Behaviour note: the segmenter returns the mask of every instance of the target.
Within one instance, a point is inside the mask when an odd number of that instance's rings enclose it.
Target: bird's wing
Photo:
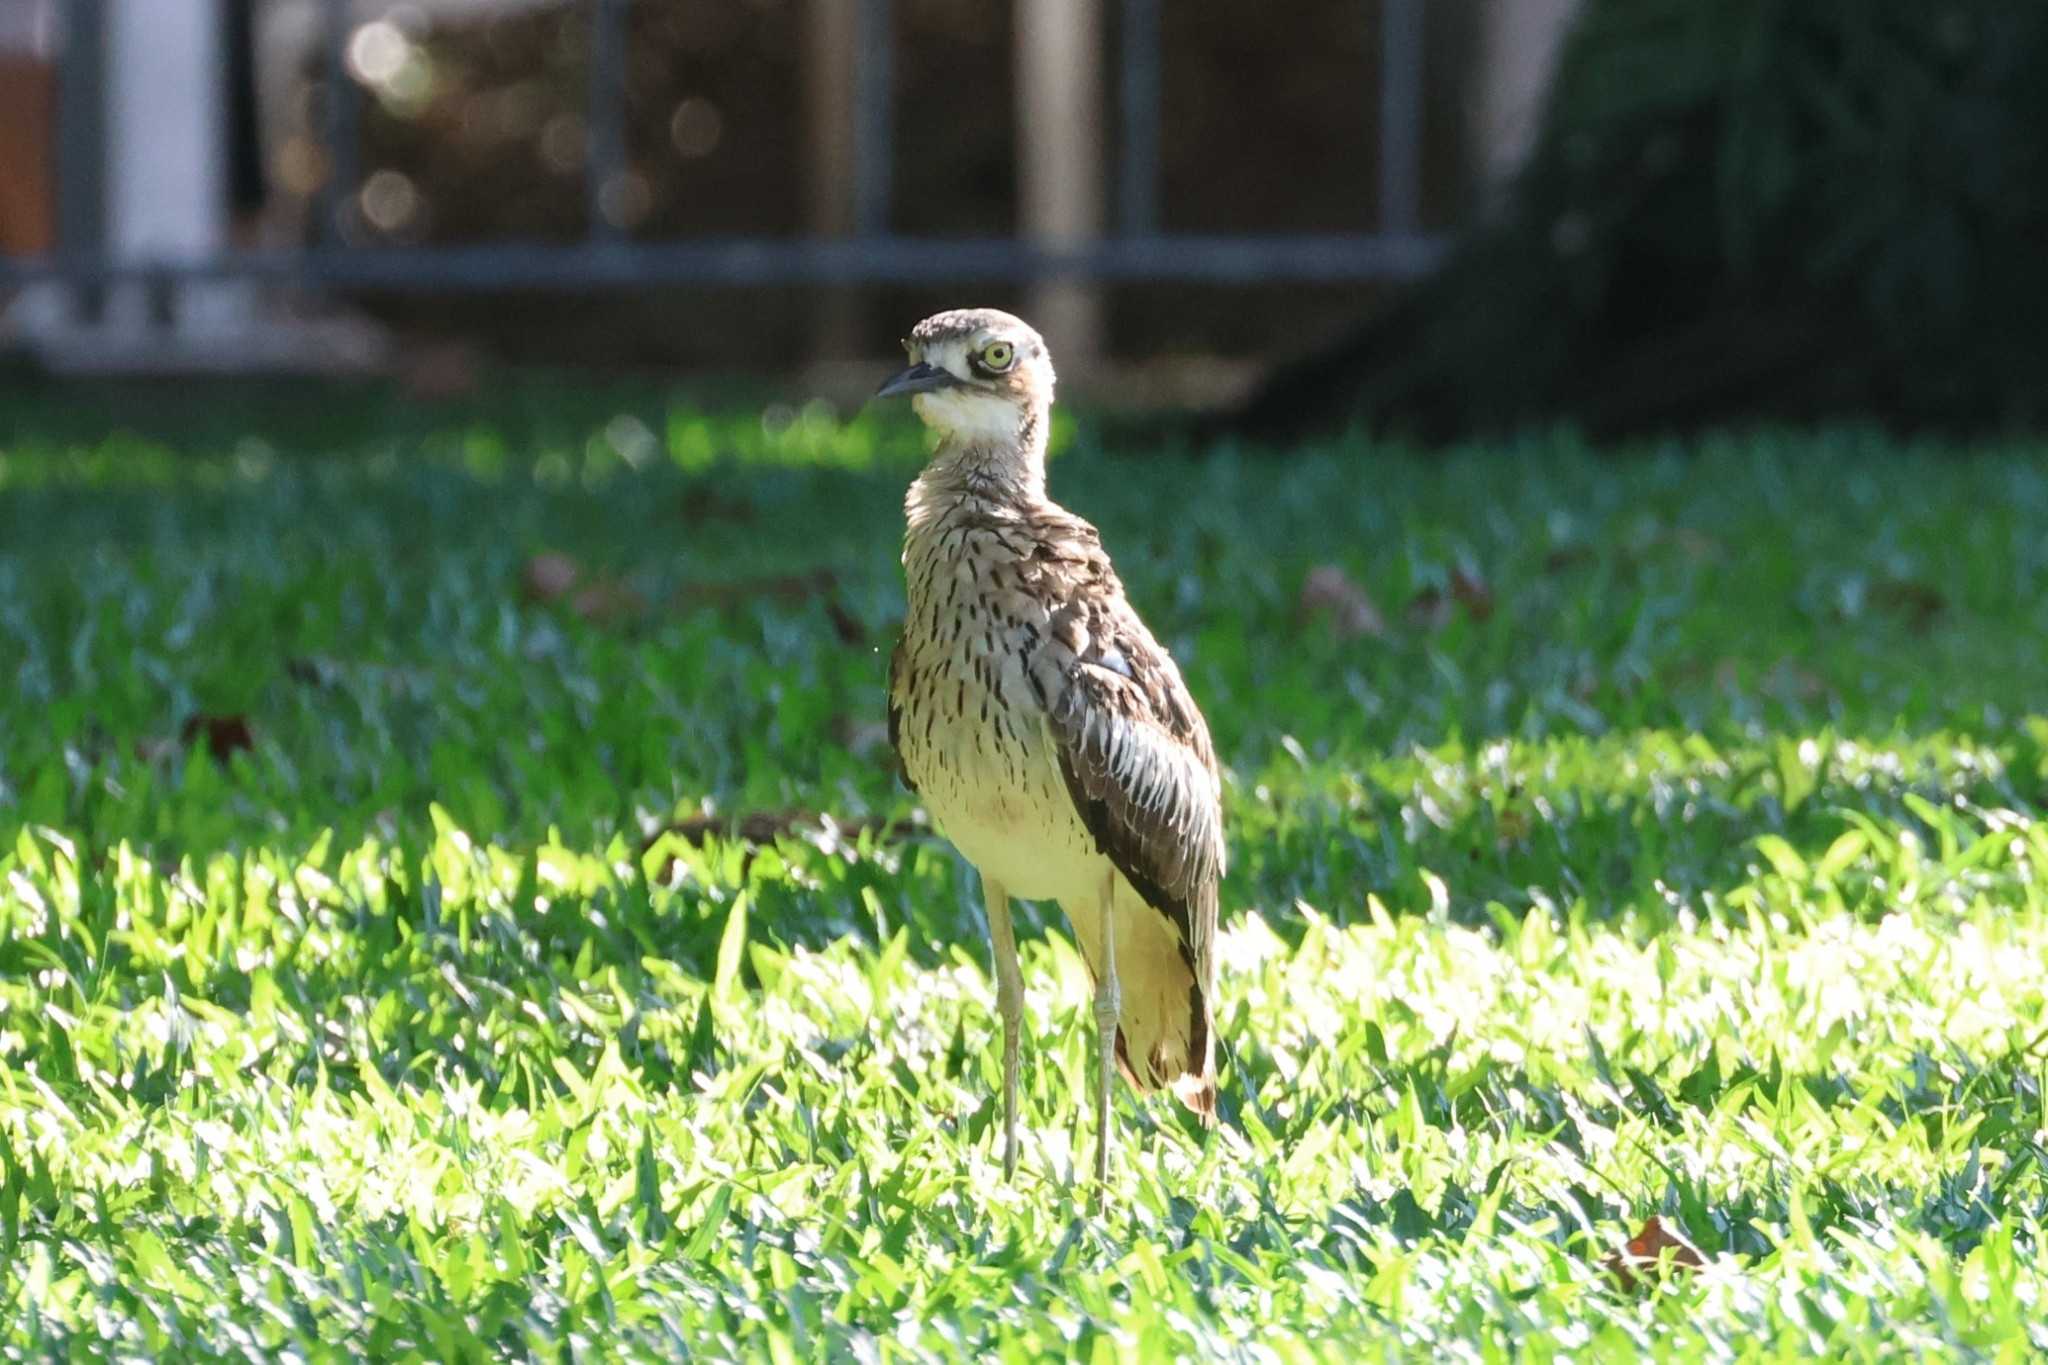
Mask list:
[[[1032,672],[1043,681],[1048,722],[1068,792],[1098,845],[1145,900],[1176,924],[1189,967],[1206,991],[1212,976],[1217,884],[1225,869],[1219,776],[1207,728],[1173,661],[1131,609],[1098,547],[1079,591],[1053,611]]]

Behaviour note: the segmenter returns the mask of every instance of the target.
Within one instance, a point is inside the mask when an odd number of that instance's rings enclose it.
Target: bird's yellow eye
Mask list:
[[[1010,343],[1003,341],[994,341],[984,348],[980,356],[983,366],[992,371],[1003,371],[1009,369],[1015,359],[1014,347]]]

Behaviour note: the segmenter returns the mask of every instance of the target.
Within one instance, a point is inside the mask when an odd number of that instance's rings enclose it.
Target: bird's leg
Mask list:
[[[1004,1172],[1006,1181],[1014,1178],[1017,1161],[1017,1118],[1022,999],[1022,981],[1007,892],[1002,886],[983,873],[982,883],[992,942],[998,1007],[1003,1027],[1003,1072]]]
[[[1105,880],[1101,902],[1102,969],[1098,978],[1094,1002],[1098,1055],[1097,1098],[1098,1143],[1095,1167],[1097,1183],[1107,1182],[1112,1139],[1111,1124],[1111,1107],[1116,1037],[1120,1018],[1121,995],[1116,963],[1114,907],[1115,875],[1112,871]]]

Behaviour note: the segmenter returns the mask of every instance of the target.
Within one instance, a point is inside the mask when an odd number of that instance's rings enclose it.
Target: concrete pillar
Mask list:
[[[58,45],[57,16],[50,0],[0,0],[0,256],[37,257],[51,252],[61,228],[55,155],[62,91],[54,58]],[[14,291],[0,291],[0,344],[65,324],[71,313],[70,291],[55,282],[41,281]]]
[[[38,256],[50,251],[54,242],[57,207],[53,158],[58,97],[57,71],[52,61],[51,16],[47,6],[32,2],[0,5],[0,255]]]
[[[855,228],[858,66],[862,59],[859,17],[855,0],[808,0],[804,15],[802,69],[806,137],[805,188],[805,222],[809,234],[819,239],[850,236]],[[818,291],[808,339],[812,361],[829,363],[877,354],[876,338],[862,336],[862,310],[857,290],[832,288]]]
[[[1489,192],[1496,192],[1519,170],[1532,144],[1564,39],[1579,8],[1579,0],[1482,0],[1478,113],[1475,120],[1479,171]]]
[[[116,262],[127,265],[197,261],[210,257],[226,246],[228,221],[226,129],[223,106],[222,18],[216,0],[107,0],[105,20],[107,92],[105,181],[107,245]],[[246,320],[251,302],[247,286],[197,283],[180,286],[170,300],[178,330],[214,331]],[[108,322],[121,329],[147,325],[147,302],[137,287],[125,286],[109,298]]]
[[[1099,0],[1026,0],[1016,6],[1016,124],[1021,232],[1026,239],[1050,247],[1070,247],[1100,238],[1104,226],[1102,84],[1102,26]],[[1066,361],[1084,361],[1100,352],[1102,344],[1102,301],[1092,283],[1051,279],[1031,288],[1025,316],[1046,338],[1055,355]]]

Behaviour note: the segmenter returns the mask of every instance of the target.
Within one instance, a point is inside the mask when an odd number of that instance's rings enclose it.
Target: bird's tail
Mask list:
[[[1145,903],[1119,878],[1117,965],[1122,1007],[1115,1048],[1120,1071],[1135,1091],[1169,1088],[1206,1125],[1214,1122],[1217,1093],[1213,1053],[1213,1016],[1208,991],[1190,968],[1174,924]],[[1069,916],[1092,977],[1102,957],[1092,923]]]
[[[1189,991],[1188,1037],[1191,1045],[1187,1059],[1175,1070],[1177,1059],[1158,1046],[1149,1050],[1148,1075],[1141,1076],[1132,1064],[1129,1038],[1123,1026],[1118,1029],[1116,1052],[1120,1070],[1133,1089],[1146,1093],[1162,1084],[1208,1128],[1216,1124],[1217,1087],[1211,1038],[1212,1018],[1208,1001],[1198,987]]]
[[[1215,1127],[1216,1121],[1217,1085],[1212,1064],[1199,1074],[1187,1072],[1171,1084],[1178,1099],[1192,1111],[1204,1127]]]

